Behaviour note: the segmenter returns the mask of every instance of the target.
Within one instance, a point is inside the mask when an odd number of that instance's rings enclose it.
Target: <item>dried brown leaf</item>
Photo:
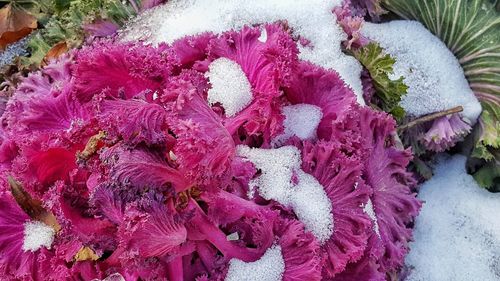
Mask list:
[[[56,44],[48,51],[43,60],[42,64],[45,65],[49,63],[52,60],[57,58],[68,51],[70,49],[65,41],[63,41]]]
[[[23,188],[16,180],[9,176],[8,181],[10,185],[12,194],[14,198],[23,211],[30,217],[35,220],[40,221],[53,228],[57,232],[62,228],[57,221],[56,217],[51,213],[44,209],[41,201],[32,198]]]
[[[15,42],[31,33],[35,29],[37,28],[37,21],[35,17],[21,9],[14,7],[10,4],[0,9],[0,48],[3,49],[9,44]]]

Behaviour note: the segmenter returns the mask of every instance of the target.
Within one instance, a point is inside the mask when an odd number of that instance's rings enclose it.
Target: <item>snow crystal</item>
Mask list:
[[[328,69],[335,69],[342,78],[356,93],[360,104],[364,104],[362,96],[362,86],[360,76],[362,68],[360,63],[352,57],[344,54],[341,49],[341,41],[347,39],[346,35],[336,21],[336,17],[332,12],[333,8],[342,4],[342,0],[297,0],[292,3],[288,0],[250,0],[173,0],[146,12],[131,22],[125,30],[120,33],[124,41],[142,40],[149,43],[157,44],[163,42],[171,43],[187,35],[194,35],[209,31],[219,33],[233,29],[237,30],[247,25],[275,22],[281,20],[286,20],[296,36],[311,42],[307,47],[299,44],[300,58],[311,62]]]
[[[233,116],[251,103],[252,99],[251,85],[241,67],[238,63],[226,58],[220,58],[213,61],[209,66],[209,70],[206,75],[212,85],[208,92],[208,102],[211,104],[219,103],[224,107],[226,115],[230,117]]]
[[[263,174],[251,181],[250,186],[257,186],[260,195],[264,198],[270,200],[274,200],[284,205],[292,208],[301,222],[303,222],[307,230],[314,234],[317,239],[321,242],[327,241],[330,237],[333,231],[334,223],[332,213],[332,205],[322,185],[312,176],[306,173],[300,169],[301,163],[301,157],[300,152],[295,146],[286,146],[274,149],[265,149],[251,148],[239,145],[237,149],[239,155],[245,157],[255,165]],[[295,174],[298,178],[298,183],[294,184],[292,180]]]
[[[474,124],[481,111],[481,107],[469,86],[462,69],[458,61],[444,43],[431,33],[421,23],[413,21],[398,20],[380,24],[365,23],[361,31],[363,35],[377,42],[392,56],[397,60],[394,66],[394,74],[391,78],[396,79],[402,76],[406,77],[404,81],[408,86],[408,92],[402,99],[400,104],[408,114],[417,117],[427,114],[452,108],[460,105],[464,107],[463,115]]]
[[[414,234],[414,242],[410,243],[411,250],[406,259],[406,264],[414,268],[407,280],[412,281],[465,281],[474,280],[489,281],[500,280],[500,221],[497,216],[500,212],[500,194],[493,194],[479,187],[472,176],[468,175],[465,170],[466,158],[460,154],[452,157],[442,157],[436,167],[434,177],[422,185],[419,196],[425,203],[417,219]]]
[[[35,252],[43,246],[50,249],[51,246],[54,239],[55,232],[53,228],[39,221],[29,221],[24,224],[24,237],[22,249],[25,251],[30,251]]]
[[[316,131],[322,117],[322,113],[321,109],[317,106],[308,104],[295,104],[297,105],[284,106],[282,109],[285,116],[284,125],[284,133],[276,138],[272,143],[279,144],[285,141],[291,137],[296,136],[302,140],[311,139],[316,139]]]
[[[372,221],[373,225],[373,229],[379,238],[380,236],[380,232],[377,218],[371,199],[368,199],[368,201],[364,206],[363,208],[365,213],[369,216]]]
[[[227,275],[224,281],[253,281],[257,280],[262,281],[282,281],[282,276],[285,270],[285,262],[281,252],[281,246],[273,246],[267,250],[263,256],[258,261],[247,263],[237,259],[231,259]]]

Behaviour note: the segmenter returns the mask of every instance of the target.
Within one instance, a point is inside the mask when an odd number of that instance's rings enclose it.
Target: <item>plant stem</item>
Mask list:
[[[413,120],[409,122],[398,127],[398,130],[401,131],[408,129],[416,125],[426,122],[431,121],[437,118],[456,113],[463,111],[463,107],[462,106],[458,106],[453,108],[429,114]]]

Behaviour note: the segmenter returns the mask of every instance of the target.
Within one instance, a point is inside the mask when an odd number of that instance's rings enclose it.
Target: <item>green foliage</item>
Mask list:
[[[118,0],[42,0],[40,1],[20,1],[16,4],[27,10],[36,17],[42,28],[37,31],[28,44],[31,57],[20,60],[26,66],[38,66],[41,62],[48,50],[57,43],[64,41],[69,46],[73,48],[81,45],[85,37],[83,25],[92,23],[96,20],[109,20],[121,26],[131,17],[137,12],[131,4],[132,0],[125,2]]]
[[[464,70],[465,75],[471,87],[483,106],[483,111],[474,131],[475,144],[470,157],[483,160],[484,167],[476,170],[474,176],[483,187],[493,188],[495,178],[499,179],[500,147],[500,0],[382,0],[383,7],[405,19],[417,20],[426,26],[429,30],[443,41],[458,59]]]
[[[27,66],[35,65],[39,65],[40,63],[43,59],[48,51],[50,50],[51,46],[47,44],[43,38],[41,37],[40,33],[36,33],[38,34],[33,35],[28,43],[28,47],[31,51],[31,55],[28,57],[21,57],[21,64]]]
[[[381,102],[379,105],[381,109],[392,114],[397,120],[401,120],[404,117],[405,113],[403,108],[399,106],[402,96],[407,93],[407,86],[403,83],[403,76],[396,80],[392,80],[388,77],[393,73],[393,66],[396,60],[386,53],[377,43],[371,43],[363,47],[353,51],[353,54],[363,65],[369,72],[375,87],[377,96]]]
[[[476,180],[481,187],[486,188],[492,191],[500,192],[500,166],[498,162],[489,162],[473,174],[474,179]]]
[[[500,106],[487,102],[482,102],[483,110],[481,117],[478,124],[478,133],[476,145],[472,153],[473,157],[485,159],[485,160],[489,161],[494,159],[494,154],[490,151],[500,148],[500,139],[497,133],[500,132]]]

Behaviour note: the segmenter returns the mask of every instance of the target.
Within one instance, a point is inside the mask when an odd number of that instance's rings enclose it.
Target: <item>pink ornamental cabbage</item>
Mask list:
[[[395,132],[395,122],[388,114],[381,112],[375,113],[365,108],[360,111],[359,127],[364,145],[368,151],[365,155],[364,166],[364,175],[366,182],[372,189],[371,201],[376,220],[377,231],[370,233],[375,236],[376,244],[370,241],[367,249],[371,256],[376,256],[380,253],[378,262],[383,272],[387,270],[393,270],[403,265],[404,257],[410,249],[408,244],[411,239],[413,222],[422,204],[415,197],[414,189],[416,182],[411,173],[405,169],[411,159],[411,151],[399,149],[394,145],[393,136]]]
[[[26,250],[23,249],[24,240],[25,224],[29,222],[30,218],[17,204],[13,197],[9,194],[2,192],[0,199],[0,226],[2,229],[2,233],[0,237],[0,250],[1,256],[0,261],[1,265],[0,270],[0,274],[5,278],[12,278],[10,276],[15,276],[19,278],[38,280],[42,280],[41,267],[46,266],[50,266],[44,258],[47,253],[44,247],[36,251]]]
[[[90,35],[94,36],[101,37],[112,35],[116,33],[120,27],[119,25],[111,21],[99,19],[92,23],[84,24],[83,26],[83,30]]]
[[[366,203],[370,194],[369,189],[362,178],[362,164],[355,154],[351,156],[342,150],[349,149],[356,154],[350,147],[343,148],[341,143],[336,140],[331,141],[320,141],[316,143],[304,142],[302,150],[303,169],[317,178],[324,188],[332,204],[332,212],[334,220],[334,231],[330,239],[321,247],[326,255],[326,261],[323,267],[325,276],[330,277],[344,270],[348,263],[356,261],[362,256],[365,249],[371,225],[370,219],[360,206]]]
[[[0,234],[0,272],[2,280],[39,279],[43,276],[45,280],[83,279],[87,280],[118,276],[128,280],[224,280],[234,259],[257,264],[269,248],[279,246],[284,264],[282,280],[370,280],[401,267],[411,236],[411,225],[420,205],[411,192],[414,182],[406,168],[411,154],[396,147],[391,137],[395,133],[394,122],[390,116],[357,105],[354,93],[343,82],[337,73],[298,59],[298,44],[284,24],[279,23],[256,27],[245,27],[240,31],[192,36],[156,48],[139,44],[99,41],[53,63],[40,72],[26,78],[9,101],[2,117],[0,156],[1,191],[0,222],[5,232]],[[276,148],[273,139],[284,131],[283,107],[295,104],[309,104],[320,108],[323,116],[317,130],[317,139],[303,141],[293,137],[284,144],[294,146],[300,153],[300,162],[291,173],[290,184],[296,184],[298,172],[310,174],[318,183],[331,203],[332,236],[321,243],[287,203],[265,199],[257,180],[265,172],[238,153],[238,145],[269,149]],[[251,86],[253,100],[235,116],[227,117],[219,104],[209,105],[207,96],[211,86],[206,74],[211,61],[224,57],[239,64]],[[53,235],[51,243],[29,251],[23,245],[27,241],[23,231],[25,222],[38,220],[17,205],[19,193],[9,188],[6,179],[11,176],[20,188],[37,202],[57,221],[58,227],[47,228]],[[362,206],[373,205],[373,218]],[[258,41],[265,28],[267,35],[265,42]]]
[[[462,141],[465,136],[472,130],[471,126],[466,122],[462,120],[458,114],[452,114],[449,116],[444,116],[437,119],[433,121],[430,129],[426,132],[422,138],[422,142],[428,149],[436,152],[440,152],[444,151],[449,148],[453,147],[457,142]]]

